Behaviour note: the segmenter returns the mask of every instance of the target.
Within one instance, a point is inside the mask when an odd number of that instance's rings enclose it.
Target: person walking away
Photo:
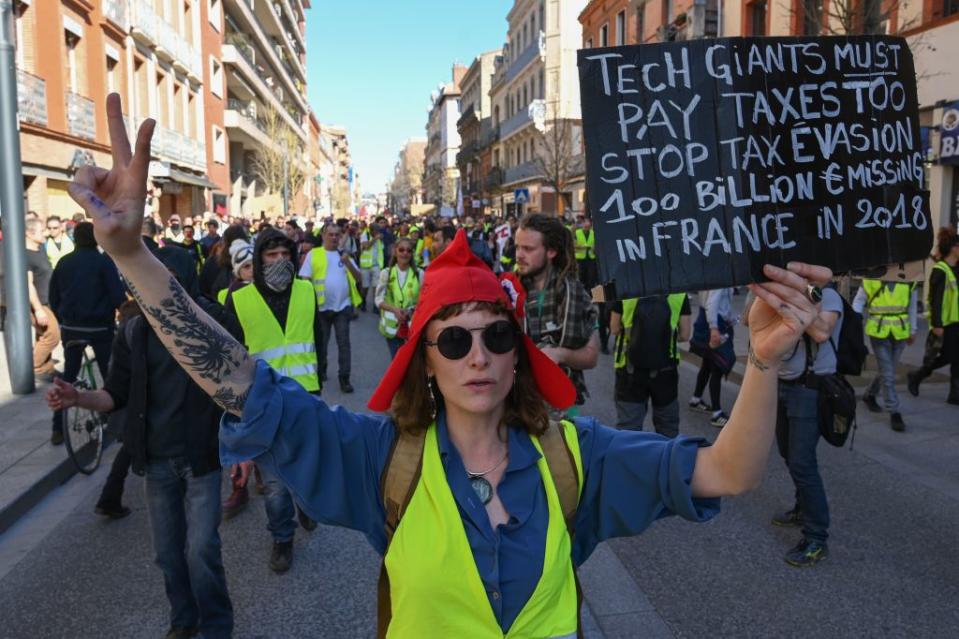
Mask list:
[[[47,392],[48,405],[57,412],[74,405],[106,414],[124,409],[123,444],[130,454],[134,473],[145,477],[145,493],[156,563],[163,573],[165,590],[170,607],[170,626],[165,639],[182,639],[199,635],[206,639],[229,638],[233,631],[233,611],[223,566],[219,531],[221,476],[219,458],[218,430],[222,410],[196,385],[163,346],[155,332],[143,316],[139,314],[119,326],[104,389],[84,392],[59,379]],[[201,306],[215,315],[214,305],[200,299]],[[181,275],[173,264],[166,264],[171,274]]]
[[[616,302],[611,309],[610,330],[616,337],[614,350],[615,388],[617,427],[621,429],[642,430],[649,403],[653,408],[652,422],[657,433],[673,439],[679,434],[678,367],[680,356],[677,343],[689,340],[691,328],[689,299],[685,293],[641,299],[631,298]]]
[[[595,367],[598,361],[599,341],[596,334],[597,322],[597,311],[588,292],[577,277],[572,236],[557,218],[541,214],[529,214],[523,218],[516,234],[516,255],[521,284],[527,293],[523,329],[544,354],[560,366],[574,384],[577,392],[576,405],[583,405],[588,394],[583,371]]]
[[[75,247],[74,241],[64,232],[61,217],[54,215],[47,217],[46,224],[47,238],[45,244],[45,250],[51,265],[51,267],[55,268],[59,260],[65,255],[73,251]]]
[[[592,222],[590,217],[579,215],[574,234],[575,255],[579,277],[587,292],[591,292],[599,282],[595,248],[595,234],[592,228]],[[601,302],[597,304],[599,324],[599,333],[600,353],[609,354],[608,344],[609,332],[609,310],[605,302]]]
[[[881,387],[884,394],[884,407],[890,414],[890,425],[893,431],[902,432],[906,427],[901,412],[901,404],[895,387],[897,366],[907,344],[912,345],[917,328],[917,294],[915,283],[889,282],[865,278],[852,303],[853,310],[862,314],[865,309],[868,314],[864,331],[869,338],[880,370],[863,395],[863,401],[872,412],[882,412],[876,398]]]
[[[924,360],[921,367],[908,375],[908,390],[914,396],[918,396],[921,382],[936,369],[950,364],[950,388],[946,402],[953,405],[959,405],[959,237],[949,228],[944,228],[939,231],[938,248],[938,259],[930,276],[927,309],[929,314],[930,330],[926,343]]]
[[[63,380],[72,384],[79,374],[85,346],[76,344],[81,341],[89,344],[93,350],[102,380],[107,378],[107,367],[110,359],[118,309],[126,301],[125,289],[113,260],[98,251],[92,223],[80,222],[74,230],[75,250],[61,258],[52,273],[49,289],[50,308],[59,323],[64,355]],[[63,412],[55,411],[53,417],[51,443],[58,444],[63,442]]]
[[[316,344],[321,379],[325,379],[326,373],[328,341],[331,334],[335,329],[338,354],[338,375],[340,388],[343,393],[352,393],[354,389],[350,381],[351,367],[350,322],[354,306],[358,306],[362,300],[356,284],[361,277],[359,270],[350,258],[338,250],[341,231],[335,224],[326,224],[322,230],[323,245],[312,250],[300,270],[299,275],[313,282],[323,334],[322,340]]]
[[[49,305],[49,286],[53,271],[48,257],[43,245],[45,241],[44,224],[39,218],[33,217],[25,221],[25,233],[26,263],[28,274],[28,294],[31,310],[31,318],[37,339],[34,345],[33,362],[35,378],[43,382],[51,382],[56,374],[52,354],[60,341],[59,325],[55,315]],[[51,440],[54,444],[62,442],[62,436]]]
[[[406,238],[394,242],[394,254],[391,259],[390,267],[381,272],[375,295],[375,302],[380,311],[379,331],[386,340],[392,359],[405,342],[414,308],[418,300],[422,272],[412,264],[414,246],[412,240]]]
[[[785,462],[795,488],[795,502],[793,508],[772,518],[773,525],[801,528],[802,536],[797,545],[786,553],[785,561],[793,567],[811,567],[828,557],[827,539],[830,522],[829,507],[823,481],[818,468],[817,445],[820,440],[819,415],[819,379],[837,373],[837,353],[842,322],[843,303],[839,293],[832,287],[822,288],[821,310],[818,317],[806,331],[791,354],[783,359],[778,376],[778,399],[776,425],[776,440],[779,453]]]
[[[722,409],[722,396],[723,378],[731,371],[736,359],[733,347],[732,288],[721,288],[710,291],[704,291],[699,294],[699,315],[693,328],[693,338],[690,344],[690,350],[702,358],[689,406],[693,410],[709,414],[709,423],[718,428],[725,426],[730,417]],[[709,389],[709,404],[703,401],[702,397],[707,385]]]
[[[310,283],[295,278],[296,244],[278,229],[269,228],[260,233],[253,249],[253,283],[231,291],[226,300],[223,326],[239,341],[244,344],[254,359],[261,359],[282,374],[292,379],[309,392],[319,394],[321,387],[318,371],[317,350],[323,335],[316,308],[315,294]],[[269,565],[274,572],[283,573],[290,569],[293,558],[293,542],[296,526],[294,500],[276,475],[263,471],[268,528],[273,538]],[[301,514],[300,523],[308,530],[315,529],[315,522]],[[245,485],[251,466],[242,470],[237,482]]]

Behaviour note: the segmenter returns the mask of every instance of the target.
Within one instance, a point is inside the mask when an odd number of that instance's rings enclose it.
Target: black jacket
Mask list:
[[[101,253],[94,247],[78,247],[73,251],[63,256],[53,271],[49,291],[50,305],[60,323],[68,327],[114,327],[117,309],[125,300],[124,286],[118,271],[111,258]]]
[[[135,473],[143,476],[148,459],[146,415],[150,377],[147,356],[147,332],[153,330],[143,316],[135,316],[121,324],[115,337],[109,369],[104,388],[111,396],[115,404],[114,411],[124,409],[122,419],[122,439],[132,457],[132,468]],[[185,398],[184,411],[194,419],[186,430],[186,440],[184,448],[194,476],[200,476],[220,468],[218,449],[218,432],[222,411],[200,387],[190,380]],[[187,377],[186,372],[177,366],[179,373]]]

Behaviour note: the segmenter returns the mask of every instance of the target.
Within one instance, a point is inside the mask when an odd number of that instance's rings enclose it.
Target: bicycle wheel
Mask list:
[[[91,475],[99,466],[102,456],[103,436],[106,420],[104,416],[94,411],[74,406],[63,410],[64,443],[70,458],[80,473]],[[75,387],[79,390],[89,390],[89,384],[84,380],[76,380]]]

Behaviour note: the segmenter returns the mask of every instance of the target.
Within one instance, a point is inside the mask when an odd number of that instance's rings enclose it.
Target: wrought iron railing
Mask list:
[[[91,140],[96,138],[95,118],[95,106],[92,99],[68,91],[66,95],[66,107],[68,128],[69,134]]]
[[[21,120],[43,126],[47,126],[47,109],[45,85],[46,80],[17,68],[17,90],[19,115]]]

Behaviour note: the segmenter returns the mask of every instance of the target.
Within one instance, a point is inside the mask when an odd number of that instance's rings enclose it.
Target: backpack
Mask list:
[[[627,352],[627,359],[634,369],[657,371],[673,366],[675,362],[672,352],[674,333],[671,320],[671,309],[665,297],[658,296],[638,299],[636,304],[629,336],[629,344]]]
[[[843,447],[848,437],[857,428],[856,415],[856,407],[857,401],[855,391],[838,368],[835,374],[815,375],[817,395],[817,418],[819,431],[824,440],[832,446]],[[803,334],[806,361],[804,374],[811,375],[813,368],[812,341],[808,334]]]
[[[854,310],[844,296],[840,295],[843,307],[842,314],[842,322],[839,334],[838,345],[834,343],[831,336],[829,341],[836,354],[837,364],[836,372],[840,374],[857,376],[861,376],[868,350],[865,343],[862,315]]]
[[[385,529],[388,549],[394,534],[419,482],[426,431],[422,429],[417,432],[399,431],[394,442],[381,478],[381,492],[383,496],[386,516]],[[538,439],[554,482],[569,535],[573,539],[575,518],[579,497],[579,478],[575,460],[565,441],[562,424],[550,420],[548,428]],[[378,583],[378,610],[377,639],[384,639],[392,617],[389,582],[385,564],[386,550],[384,553]],[[577,574],[574,567],[577,595],[577,611],[581,611],[582,595]],[[582,628],[581,618],[577,627]]]

